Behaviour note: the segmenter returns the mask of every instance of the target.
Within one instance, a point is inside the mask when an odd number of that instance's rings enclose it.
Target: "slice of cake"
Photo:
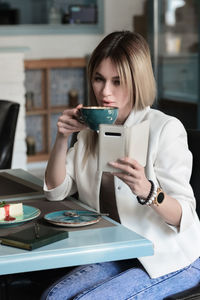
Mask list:
[[[8,204],[5,202],[0,202],[0,221],[5,220],[3,221],[8,221],[15,220],[16,217],[24,215],[23,214],[23,205],[22,203]]]

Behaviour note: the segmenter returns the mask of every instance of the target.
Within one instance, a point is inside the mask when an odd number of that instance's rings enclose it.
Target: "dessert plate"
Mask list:
[[[34,219],[40,215],[41,211],[37,208],[31,206],[25,205],[23,205],[23,210],[24,214],[21,216],[15,218],[15,220],[8,221],[2,220],[0,220],[0,227],[3,226],[3,227],[10,226],[15,226],[20,225],[20,224]]]
[[[60,210],[62,211],[57,211],[49,213],[44,216],[44,219],[48,222],[55,225],[67,227],[81,227],[91,225],[97,223],[102,218],[99,216],[91,215],[91,211],[77,210]],[[70,212],[75,214],[75,216],[71,215],[70,216]],[[69,213],[69,214],[68,216],[66,213]]]

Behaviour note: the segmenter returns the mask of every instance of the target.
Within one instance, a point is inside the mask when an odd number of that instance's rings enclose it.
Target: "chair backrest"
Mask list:
[[[189,148],[193,155],[193,163],[192,174],[190,182],[193,189],[196,200],[197,209],[197,213],[200,219],[200,130],[187,129],[188,139],[188,144]]]
[[[7,169],[11,168],[13,149],[15,134],[18,116],[20,104],[18,103],[6,100],[0,100],[0,169]]]

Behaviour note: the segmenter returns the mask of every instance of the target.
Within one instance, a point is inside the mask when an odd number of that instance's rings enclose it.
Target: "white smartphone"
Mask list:
[[[147,154],[148,150],[149,132],[149,122],[150,121],[146,120],[142,122],[131,127],[125,127],[122,125],[111,125],[101,124],[99,127],[99,147],[98,170],[101,171],[109,172],[120,171],[107,163],[115,161],[120,158],[127,156],[138,161],[142,166],[146,166]]]
[[[98,171],[110,172],[119,171],[119,170],[113,167],[108,164],[109,162],[113,162],[120,158],[123,158],[125,155],[125,133],[124,126],[120,125],[114,125],[100,124],[99,129],[99,148],[98,167]]]

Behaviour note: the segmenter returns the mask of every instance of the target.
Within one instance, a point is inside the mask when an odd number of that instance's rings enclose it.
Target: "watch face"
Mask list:
[[[164,193],[162,192],[160,192],[157,197],[157,201],[160,205],[163,201],[164,199]]]

